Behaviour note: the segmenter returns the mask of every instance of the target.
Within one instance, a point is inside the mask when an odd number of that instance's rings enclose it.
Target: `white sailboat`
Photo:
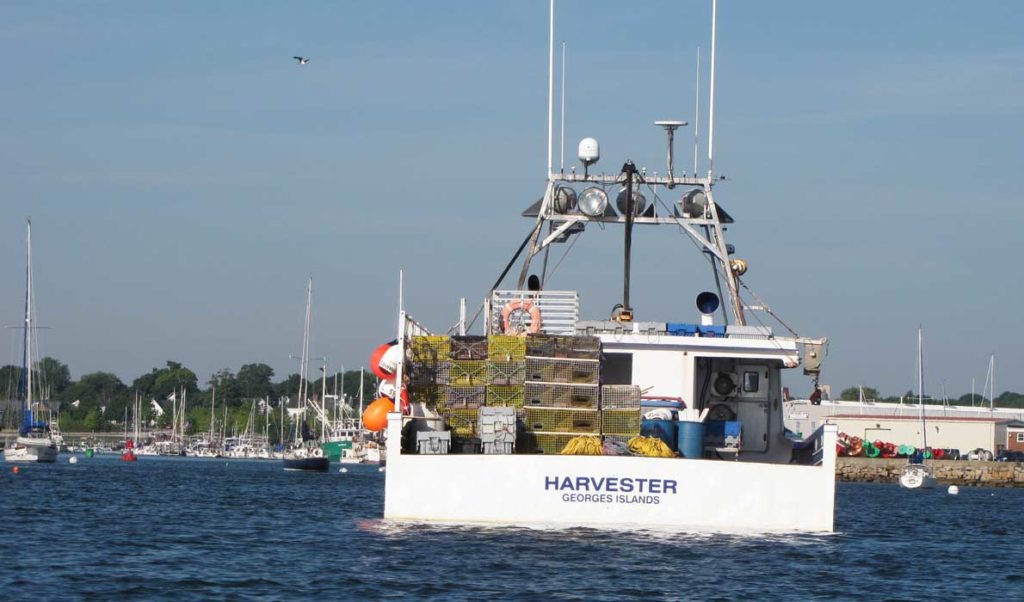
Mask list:
[[[311,433],[306,432],[306,418],[308,402],[307,379],[307,370],[311,311],[312,277],[310,275],[307,287],[307,297],[302,354],[301,356],[299,390],[299,411],[295,417],[295,431],[292,445],[283,452],[283,466],[285,470],[308,471],[317,471],[321,472],[329,470],[329,460]]]
[[[27,224],[27,252],[25,314],[22,370],[18,388],[19,428],[15,442],[6,446],[4,452],[5,460],[11,462],[34,462],[51,463],[56,461],[58,453],[58,446],[50,429],[50,421],[42,419],[44,413],[49,419],[50,409],[43,401],[34,397],[34,389],[39,389],[33,378],[33,367],[35,363],[33,314],[34,304],[31,234],[31,220]]]
[[[922,459],[918,462],[914,458],[905,466],[899,478],[900,486],[907,489],[919,489],[934,488],[937,484],[937,480],[933,475],[931,467],[925,464]],[[923,399],[923,367],[922,334],[920,326],[918,332],[918,398],[920,415],[921,435],[921,445],[919,453],[924,454],[927,449],[927,436],[925,415]]]

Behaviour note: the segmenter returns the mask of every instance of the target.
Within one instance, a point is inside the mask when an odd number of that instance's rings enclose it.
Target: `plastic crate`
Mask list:
[[[524,387],[524,406],[533,407],[595,409],[599,408],[599,388],[595,385],[584,385],[549,383],[527,382]]]
[[[557,455],[562,451],[571,439],[577,436],[573,434],[545,433],[530,432],[523,434],[516,449],[524,453]]]
[[[486,361],[480,360],[455,360],[450,363],[449,378],[449,385],[462,387],[481,386],[486,385],[487,377],[487,365]]]
[[[526,363],[522,361],[515,362],[495,361],[488,360],[487,365],[487,384],[507,386],[514,385],[523,385],[526,379]]]
[[[641,420],[641,416],[639,408],[635,409],[610,409],[601,411],[601,433],[610,435],[633,436],[640,434]]]
[[[666,324],[666,329],[669,335],[686,336],[695,336],[698,331],[699,325],[687,323],[670,323],[672,322]]]
[[[556,383],[577,384],[598,384],[600,380],[600,364],[599,360],[579,359],[547,358],[532,357],[528,356],[526,360],[526,380]]]
[[[523,361],[526,354],[526,342],[525,337],[520,336],[502,335],[492,335],[488,337],[488,359],[501,362],[510,362]]]
[[[457,409],[445,408],[438,411],[448,426],[449,430],[457,437],[476,437],[478,425],[478,409]]]
[[[502,386],[492,385],[487,387],[486,398],[486,405],[503,407],[522,408],[524,405],[524,385]]]
[[[448,383],[450,375],[450,365],[448,361],[441,362],[419,363],[415,362],[409,365],[409,381],[410,385],[444,385]]]
[[[527,407],[521,410],[523,423],[526,431],[589,434],[600,434],[601,420],[600,413],[596,410],[556,408],[547,408]]]
[[[446,387],[443,385],[409,385],[408,390],[409,398],[411,403],[422,403],[430,407],[444,407],[446,399]]]
[[[724,337],[726,333],[726,325],[701,325],[697,327],[699,332],[702,337]]]
[[[483,443],[505,443],[514,444],[517,431],[517,413],[514,408],[506,407],[485,407],[480,409],[478,420],[478,431],[480,439]]]
[[[600,407],[603,409],[624,408],[638,408],[642,405],[641,390],[639,386],[629,385],[605,385],[601,387],[601,403]]]
[[[515,446],[513,441],[489,441],[482,443],[482,453],[490,455],[506,455],[514,453]]]
[[[410,341],[409,348],[411,361],[416,362],[435,363],[447,360],[449,356],[450,348],[450,338],[447,336],[440,336],[432,335],[430,336],[413,336]]]
[[[417,453],[427,455],[435,455],[448,454],[451,448],[451,432],[445,431],[421,431],[416,433],[416,445]]]
[[[485,360],[488,356],[488,341],[487,337],[481,336],[454,336],[450,338],[450,345],[449,358],[456,360]]]

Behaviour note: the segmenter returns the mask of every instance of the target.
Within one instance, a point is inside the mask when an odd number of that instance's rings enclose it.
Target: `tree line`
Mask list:
[[[917,394],[909,390],[902,395],[884,396],[880,394],[878,390],[872,387],[849,387],[841,391],[838,399],[848,401],[860,401],[862,393],[864,400],[888,402],[897,402],[904,401],[916,403]],[[927,405],[942,405],[946,403],[952,405],[989,407],[990,401],[985,395],[968,393],[955,398],[937,398],[929,396],[923,397],[923,402]],[[1005,391],[994,398],[994,405],[998,407],[1024,408],[1024,394],[1017,393],[1012,391]]]
[[[60,401],[59,422],[62,431],[116,431],[124,429],[125,415],[131,424],[136,396],[141,399],[140,417],[144,428],[170,426],[174,405],[180,406],[183,396],[186,400],[186,419],[191,433],[209,431],[211,403],[215,394],[217,430],[224,426],[229,433],[244,429],[254,403],[265,408],[279,408],[281,404],[297,404],[301,376],[296,373],[276,382],[273,368],[263,363],[244,364],[235,372],[228,369],[218,370],[201,386],[196,373],[179,362],[167,361],[165,366],[136,377],[129,385],[113,373],[101,371],[85,374],[73,381],[68,365],[52,357],[44,357],[33,366],[33,380],[41,385],[35,394],[45,400]],[[338,394],[358,411],[360,370],[320,375],[307,382],[308,396],[318,398],[325,387],[328,395]],[[6,399],[16,399],[23,369],[19,366],[7,365],[0,368],[0,387],[5,387]],[[363,372],[364,399],[367,404],[376,398],[377,379],[371,372]],[[259,424],[276,420],[275,412],[265,411]],[[12,416],[3,419],[5,428],[13,426]]]

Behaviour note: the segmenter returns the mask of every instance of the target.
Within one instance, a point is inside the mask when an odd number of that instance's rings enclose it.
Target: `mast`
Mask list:
[[[548,85],[548,126],[547,149],[547,172],[546,177],[550,178],[552,174],[553,133],[554,73],[554,0],[550,0],[549,7],[549,62]]]
[[[361,366],[360,370],[359,391],[359,402],[358,425],[360,432],[362,431],[362,424],[363,402],[364,398],[363,394],[364,384],[364,374],[365,368]]]
[[[717,11],[717,0],[712,0],[712,20],[710,70],[709,118],[708,151],[708,168],[707,177],[710,183],[713,175],[713,144],[714,140],[713,136],[714,120],[715,96],[716,70],[716,33]]]
[[[922,448],[927,449],[927,434],[925,422],[925,416],[923,398],[923,358],[922,329],[919,325],[918,336],[918,396],[922,436]]]
[[[23,354],[23,372],[26,384],[24,407],[24,430],[26,435],[31,429],[34,421],[32,407],[33,372],[32,367],[32,303],[33,285],[32,262],[31,227],[30,218],[27,222],[27,253],[26,276],[25,323]]]

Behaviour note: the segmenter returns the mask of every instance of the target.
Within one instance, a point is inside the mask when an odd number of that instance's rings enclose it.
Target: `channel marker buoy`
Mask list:
[[[948,494],[951,495],[958,495],[959,493],[959,487],[956,485],[950,485],[947,490]]]

